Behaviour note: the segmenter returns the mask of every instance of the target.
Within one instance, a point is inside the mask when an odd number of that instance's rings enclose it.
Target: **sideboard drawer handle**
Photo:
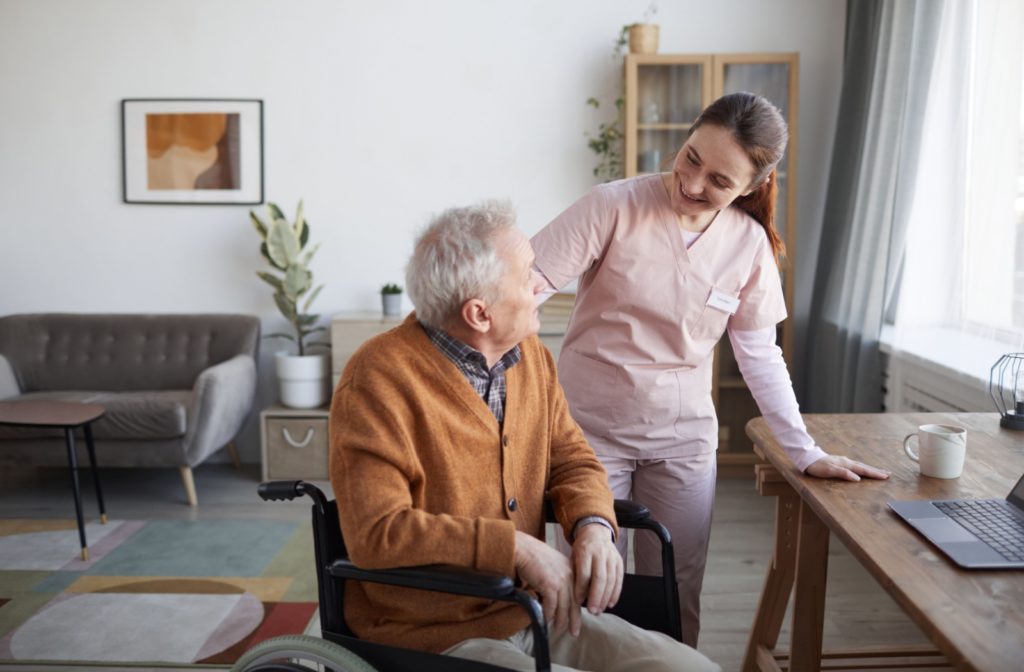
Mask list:
[[[314,428],[309,428],[304,439],[300,442],[296,442],[291,436],[287,428],[282,428],[283,435],[288,444],[295,448],[305,448],[310,442],[314,435]]]

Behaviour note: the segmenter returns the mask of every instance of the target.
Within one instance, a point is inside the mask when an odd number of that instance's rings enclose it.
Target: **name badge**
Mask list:
[[[738,309],[740,304],[740,300],[729,296],[715,289],[713,289],[706,303],[706,305],[728,313],[733,316]]]

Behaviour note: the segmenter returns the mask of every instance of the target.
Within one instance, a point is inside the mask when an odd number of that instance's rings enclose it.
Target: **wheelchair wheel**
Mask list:
[[[377,672],[375,668],[353,652],[336,643],[308,635],[285,635],[266,640],[246,652],[231,668],[232,672],[306,672],[320,670],[320,666],[333,672]],[[307,667],[301,663],[312,663],[314,667]]]

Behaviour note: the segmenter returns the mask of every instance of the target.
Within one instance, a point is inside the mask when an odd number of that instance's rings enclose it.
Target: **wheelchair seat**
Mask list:
[[[241,672],[298,672],[309,669],[294,660],[307,660],[336,672],[347,672],[447,670],[471,672],[499,671],[507,669],[485,663],[416,650],[384,645],[358,639],[344,620],[345,583],[350,579],[517,603],[529,614],[534,637],[536,670],[546,672],[550,670],[546,625],[540,604],[530,592],[517,588],[514,578],[465,568],[435,565],[422,567],[368,570],[357,567],[349,561],[339,522],[337,507],[315,485],[302,481],[272,481],[259,484],[258,493],[265,500],[291,500],[302,495],[313,499],[312,513],[321,633],[323,640],[306,636],[279,637],[262,642],[242,656],[232,669]],[[609,611],[640,627],[661,632],[681,641],[679,605],[671,537],[666,528],[652,519],[646,506],[623,500],[615,500],[615,510],[618,526],[623,529],[647,530],[656,535],[662,544],[662,576],[625,575],[620,600]],[[545,507],[547,522],[555,522],[549,501]]]

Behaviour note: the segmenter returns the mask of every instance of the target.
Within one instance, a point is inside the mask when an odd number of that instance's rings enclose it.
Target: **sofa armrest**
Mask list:
[[[238,433],[251,409],[256,388],[257,373],[254,359],[250,355],[242,354],[204,370],[197,378],[193,388],[193,398],[189,425],[185,439],[185,455],[189,466],[196,466],[212,453],[230,442]]]
[[[8,360],[0,353],[0,399],[5,399],[20,395],[22,391],[16,375]]]

